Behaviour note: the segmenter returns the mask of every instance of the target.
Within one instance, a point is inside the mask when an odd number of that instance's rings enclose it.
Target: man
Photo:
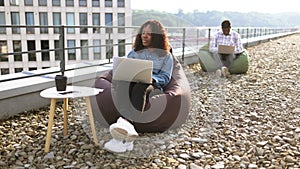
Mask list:
[[[222,75],[226,77],[230,74],[228,70],[231,66],[233,62],[237,55],[241,53],[243,50],[243,48],[240,35],[236,32],[231,30],[231,22],[228,20],[224,20],[221,24],[222,31],[217,32],[214,36],[210,43],[209,49],[211,53],[212,51],[213,57],[217,65],[218,69],[216,73],[220,75],[221,76]],[[226,54],[218,52],[218,46],[220,45],[224,45],[235,46],[235,48],[234,53],[230,54]]]

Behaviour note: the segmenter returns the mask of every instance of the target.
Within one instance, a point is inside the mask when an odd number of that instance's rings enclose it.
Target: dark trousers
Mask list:
[[[213,57],[214,59],[218,69],[219,69],[224,66],[228,68],[230,68],[236,56],[234,55],[236,54],[225,54],[213,53]]]
[[[145,105],[148,100],[149,100],[149,96],[150,92],[154,90],[154,89],[153,85],[149,84],[139,83],[132,82],[130,83],[129,92],[129,97],[132,104],[136,109],[142,112],[144,111]]]
[[[112,96],[116,107],[119,113],[124,117],[130,120],[135,118],[131,117],[136,113],[140,113],[144,112],[145,105],[149,98],[149,94],[155,89],[153,85],[150,84],[140,83],[121,81],[113,81],[112,92]]]

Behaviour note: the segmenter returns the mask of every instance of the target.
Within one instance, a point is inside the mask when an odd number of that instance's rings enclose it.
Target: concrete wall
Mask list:
[[[54,79],[56,74],[49,74],[46,76],[39,76],[21,79],[3,82],[0,83],[0,119],[5,119],[23,112],[39,108],[50,104],[50,100],[41,97],[40,94],[41,91],[47,88],[54,87],[55,83]],[[108,64],[104,66],[98,66],[83,68],[76,70],[66,71],[65,74],[68,78],[68,84],[70,85],[93,86],[94,79],[101,74],[108,70],[112,68],[112,64]],[[28,76],[27,74],[21,73],[7,75],[10,76]],[[80,65],[76,65],[76,67],[83,67],[94,63],[84,63]],[[35,71],[30,72],[34,74],[41,73],[46,70],[38,70]],[[60,68],[51,68],[47,71],[51,72],[54,69],[58,70]],[[3,79],[9,77],[0,77]],[[69,66],[74,66],[73,64]]]

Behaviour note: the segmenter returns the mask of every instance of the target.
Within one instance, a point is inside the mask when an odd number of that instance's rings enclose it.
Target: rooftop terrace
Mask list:
[[[24,112],[0,122],[0,168],[7,168],[137,168],[300,168],[300,100],[299,96],[300,86],[299,76],[300,62],[300,34],[293,34],[246,48],[250,55],[250,66],[247,74],[231,75],[228,79],[217,77],[212,73],[203,72],[198,63],[184,65],[186,73],[192,88],[192,107],[189,119],[181,128],[163,133],[142,134],[135,142],[136,149],[132,153],[116,155],[104,150],[102,144],[110,138],[106,127],[102,127],[97,123],[97,133],[100,146],[95,148],[90,137],[89,124],[86,120],[82,100],[76,99],[72,100],[69,116],[69,136],[63,137],[61,108],[56,109],[56,113],[50,152],[44,153],[44,144],[47,127],[49,106]]]
[[[40,97],[39,92],[46,88],[54,86],[54,76],[60,72],[60,67],[50,67],[52,68],[41,69],[30,71],[24,71],[23,72],[0,76],[0,104],[1,110],[0,115],[0,119],[4,119],[22,112],[42,107],[48,104],[49,101]],[[199,62],[198,61],[198,53],[199,49],[209,42],[211,35],[219,29],[217,28],[168,28],[170,40],[170,42],[174,49],[174,54],[179,58],[181,58],[183,64],[187,65]],[[75,85],[93,86],[93,82],[95,77],[111,68],[111,61],[108,56],[108,59],[94,61],[90,60],[84,60],[74,64],[70,64],[66,65],[66,70],[65,74],[68,78],[68,83]],[[233,28],[241,34],[244,46],[248,47],[273,39],[296,33],[299,30],[295,28],[248,28]],[[68,50],[75,49],[79,51],[82,48],[93,48],[96,46],[66,47],[63,45],[58,48],[48,49],[51,55],[59,51],[60,58],[68,58],[64,55]],[[18,53],[18,55],[23,54],[25,57],[29,53],[33,52],[42,53],[46,50],[38,50],[36,51],[23,51]],[[64,42],[68,39],[64,33],[62,33],[57,40]],[[12,56],[17,53],[6,53],[0,53],[0,57]],[[107,45],[99,45],[103,48],[114,46],[116,47],[120,44],[109,44]],[[94,35],[90,38],[99,38],[99,35]],[[126,29],[136,29],[136,27],[126,27]],[[62,26],[61,29],[68,29],[68,26]],[[73,26],[74,29],[80,29],[80,26]],[[133,43],[127,43],[122,45],[130,46]],[[27,26],[20,26],[20,29],[25,29]],[[98,29],[107,29],[108,27],[102,27],[102,26]],[[109,27],[117,30],[120,27]],[[133,36],[127,36],[131,39]],[[53,29],[53,27],[49,27],[49,29]],[[40,26],[34,26],[38,28]],[[58,63],[60,61],[54,61]]]

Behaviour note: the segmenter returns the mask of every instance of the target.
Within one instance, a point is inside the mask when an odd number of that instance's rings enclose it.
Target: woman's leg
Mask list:
[[[136,83],[132,82],[130,85],[129,94],[130,92],[130,99],[133,106],[139,111],[143,112],[147,101],[148,101],[149,93],[155,88],[152,85],[148,84],[140,83]]]

